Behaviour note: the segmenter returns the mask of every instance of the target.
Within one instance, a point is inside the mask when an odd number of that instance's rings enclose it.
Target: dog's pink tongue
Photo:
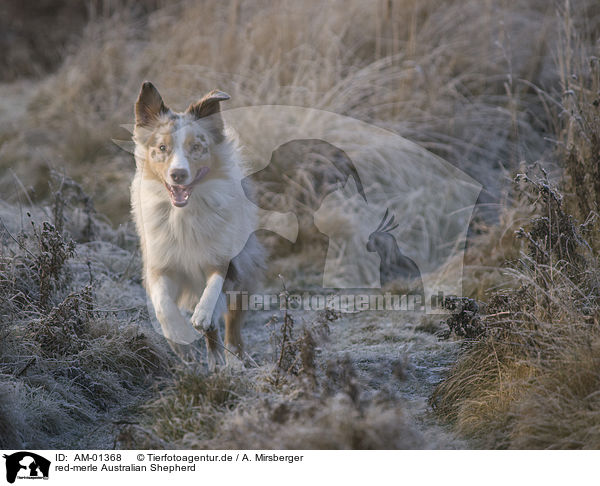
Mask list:
[[[189,198],[189,193],[186,186],[171,186],[171,192],[174,205],[179,206],[183,206],[187,204],[188,196]]]

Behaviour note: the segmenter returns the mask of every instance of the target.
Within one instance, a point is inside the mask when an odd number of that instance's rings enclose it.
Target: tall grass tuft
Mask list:
[[[486,333],[465,343],[464,351],[446,379],[436,389],[430,400],[437,413],[484,448],[576,448],[597,449],[600,445],[600,404],[597,391],[600,384],[599,360],[600,274],[596,220],[600,187],[597,183],[598,147],[598,60],[583,47],[586,29],[578,30],[568,10],[562,11],[563,27],[558,59],[562,92],[553,100],[559,108],[555,125],[558,139],[557,157],[564,170],[564,178],[552,182],[542,168],[537,176],[522,174],[518,176],[520,204],[529,214],[527,221],[513,235],[521,240],[523,250],[518,258],[505,263],[505,279],[509,284],[488,294],[486,313],[480,317],[486,328]]]

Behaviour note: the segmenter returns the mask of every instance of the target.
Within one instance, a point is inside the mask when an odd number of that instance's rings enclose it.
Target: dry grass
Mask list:
[[[514,234],[525,243],[519,259],[507,263],[505,272],[512,282],[509,287],[491,292],[486,315],[480,317],[486,324],[486,332],[465,345],[464,351],[447,378],[434,392],[432,402],[438,413],[483,448],[577,448],[596,449],[600,447],[599,434],[600,407],[597,397],[599,374],[599,282],[598,239],[595,219],[598,209],[596,178],[598,112],[595,92],[589,89],[599,84],[596,58],[586,56],[585,50],[574,50],[572,42],[581,47],[581,32],[574,29],[569,14],[565,11],[562,49],[559,55],[564,90],[558,134],[561,138],[559,155],[562,159],[566,176],[560,183],[573,193],[561,194],[543,172],[536,177],[520,176],[521,207],[529,208],[531,215],[528,222]]]
[[[522,157],[537,158],[548,148],[544,140],[550,121],[536,90],[559,84],[552,66],[554,12],[541,1],[493,2],[482,8],[479,1],[380,1],[372,3],[304,1],[301,7],[288,1],[274,5],[259,1],[222,4],[186,1],[141,14],[134,8],[117,8],[107,19],[104,15],[87,25],[81,40],[54,74],[25,88],[11,101],[0,102],[0,168],[12,168],[0,174],[0,190],[8,201],[42,200],[51,193],[47,183],[49,167],[62,167],[89,192],[99,213],[107,215],[114,224],[129,219],[129,185],[135,168],[131,156],[112,143],[111,138],[126,139],[130,136],[120,125],[132,122],[132,105],[143,79],[152,79],[172,106],[180,109],[209,89],[220,87],[233,97],[227,108],[257,105],[287,105],[314,108],[352,117],[405,136],[447,159],[485,185],[481,202],[498,203],[506,167],[514,166]],[[436,168],[432,154],[391,143],[369,132],[356,145],[366,167],[370,167],[369,202],[380,205],[389,204],[386,193],[374,199],[377,188],[394,181],[398,195],[395,212],[405,250],[426,273],[437,270],[468,223],[468,213],[446,208],[438,201],[452,175]],[[359,274],[362,281],[373,282],[379,277],[371,259],[358,259],[357,268],[340,265],[345,253],[364,253],[364,238],[373,230],[372,217],[361,205],[337,202],[322,219],[335,222],[339,240],[330,245],[340,281]],[[272,274],[285,273],[298,286],[311,279],[313,254],[291,255],[287,245],[273,246],[277,265]],[[251,122],[262,131],[245,135],[244,144],[259,145],[274,128]],[[446,196],[462,208],[473,203],[457,191]],[[479,206],[489,222],[494,219],[495,207]],[[349,126],[342,135],[353,141],[357,127]],[[26,192],[16,187],[13,170],[24,183]],[[300,188],[310,199],[313,187]],[[293,199],[302,201],[304,194],[289,194]],[[307,179],[319,180],[313,170]],[[454,285],[456,274],[446,276]],[[392,164],[400,152],[402,160]]]
[[[558,20],[555,8],[540,0],[477,2],[400,0],[389,2],[382,0],[372,3],[356,1],[291,3],[239,2],[218,3],[184,1],[166,6],[151,3],[144,14],[126,3],[91,22],[55,74],[29,86],[12,101],[0,106],[1,167],[14,170],[27,188],[28,196],[37,202],[48,195],[48,166],[61,166],[91,194],[96,208],[116,224],[129,218],[129,186],[134,170],[132,157],[111,142],[112,138],[125,139],[130,136],[120,125],[132,122],[132,105],[143,79],[152,79],[173,108],[180,109],[208,90],[218,86],[233,96],[227,108],[272,104],[308,107],[346,115],[405,136],[458,166],[485,186],[477,209],[481,226],[493,224],[508,180],[505,173],[523,160],[535,160],[552,148],[544,138],[552,132],[556,107],[544,97],[559,90],[561,79],[554,66]],[[374,167],[372,187],[394,180],[404,199],[395,212],[407,251],[421,267],[447,259],[440,251],[461,232],[468,221],[453,222],[436,198],[451,176],[420,167],[419,154],[402,148],[409,163],[390,164],[399,148],[369,141],[362,140],[360,156]],[[356,206],[339,205],[323,218],[337,222],[340,228],[361,228],[351,235],[341,231],[339,237],[353,246],[373,229],[366,226],[372,219]],[[295,283],[311,272],[311,255],[291,256],[284,245],[277,247],[275,257],[283,257],[275,273],[298,268]],[[465,289],[488,288],[477,283],[488,277],[491,286],[499,272],[489,269],[487,254],[471,262],[480,269]],[[3,198],[15,202],[26,199],[9,170],[0,175]],[[595,17],[594,2],[585,0],[578,4],[576,24]],[[366,282],[375,279],[370,262],[357,270],[349,267],[347,273],[365,273]],[[344,247],[332,245],[332,249],[341,260]],[[450,194],[447,199],[460,201],[460,194]],[[348,127],[345,137],[354,137],[353,127]],[[428,188],[431,198],[417,189]],[[264,132],[250,138],[267,138]]]

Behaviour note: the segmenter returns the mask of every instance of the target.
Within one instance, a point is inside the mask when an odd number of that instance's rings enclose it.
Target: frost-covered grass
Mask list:
[[[366,313],[335,318],[299,312],[295,314],[292,344],[285,360],[280,360],[283,337],[281,323],[265,327],[265,312],[252,316],[245,330],[255,361],[242,371],[224,369],[208,375],[201,370],[181,370],[157,398],[144,405],[138,423],[123,428],[118,438],[120,447],[176,448],[325,449],[382,449],[453,448],[466,446],[455,435],[427,422],[426,399],[442,372],[455,355],[456,347],[453,343],[440,344],[435,336],[418,331],[419,316],[373,315]],[[306,339],[306,330],[315,335],[324,331],[324,325],[330,330],[326,339]]]
[[[165,375],[171,362],[164,343],[152,329],[148,320],[145,296],[139,282],[139,257],[133,235],[125,229],[115,231],[93,214],[77,207],[77,185],[68,180],[60,179],[54,206],[27,208],[0,203],[0,386],[1,390],[0,421],[0,445],[5,448],[84,447],[88,446],[109,447],[115,422],[152,393],[156,377]],[[70,208],[57,209],[66,199]]]

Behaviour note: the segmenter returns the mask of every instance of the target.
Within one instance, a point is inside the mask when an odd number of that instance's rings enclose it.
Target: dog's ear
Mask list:
[[[230,100],[230,96],[226,93],[216,90],[212,90],[200,100],[198,102],[194,103],[188,108],[187,112],[193,115],[198,119],[213,115],[220,111],[220,101]]]
[[[199,101],[190,105],[187,110],[187,113],[192,115],[197,120],[208,117],[210,122],[210,129],[215,140],[218,143],[223,140],[223,122],[220,113],[220,101],[230,100],[230,96],[226,93],[216,90],[212,90]]]
[[[168,107],[166,107],[159,92],[151,82],[145,81],[142,85],[141,90],[135,105],[136,126],[141,127],[147,127],[153,124],[157,120],[160,115],[169,111]]]

